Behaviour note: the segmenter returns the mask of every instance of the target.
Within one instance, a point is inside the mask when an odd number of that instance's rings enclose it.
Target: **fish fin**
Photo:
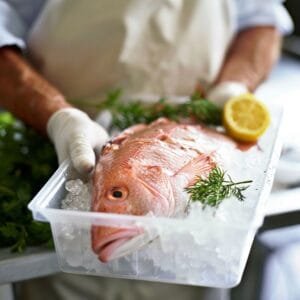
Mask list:
[[[214,161],[211,156],[203,153],[200,154],[185,165],[174,174],[173,177],[177,179],[179,178],[182,180],[180,180],[183,184],[184,188],[185,188],[195,183],[197,177],[202,176],[206,177],[209,173],[216,165]]]

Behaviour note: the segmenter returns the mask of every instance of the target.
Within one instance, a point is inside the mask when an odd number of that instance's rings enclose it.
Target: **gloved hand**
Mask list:
[[[239,82],[229,81],[225,82],[223,82],[216,85],[209,89],[207,95],[206,93],[206,98],[214,103],[219,107],[221,108],[224,106],[225,102],[231,98],[248,92],[248,91],[247,87],[243,84]]]
[[[62,163],[66,158],[70,158],[76,170],[86,174],[91,172],[95,165],[95,156],[94,149],[102,147],[108,139],[108,133],[100,125],[90,119],[87,114],[75,108],[66,108],[59,110],[50,117],[47,124],[47,132],[55,147],[58,157],[59,163]]]

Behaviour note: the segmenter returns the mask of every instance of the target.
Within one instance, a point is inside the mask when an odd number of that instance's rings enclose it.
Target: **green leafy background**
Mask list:
[[[0,247],[9,247],[14,251],[23,251],[28,246],[45,245],[52,246],[52,237],[50,227],[48,223],[37,222],[32,219],[32,215],[27,206],[30,201],[46,182],[57,167],[56,156],[53,146],[46,138],[41,136],[29,128],[6,112],[1,112],[0,115]]]

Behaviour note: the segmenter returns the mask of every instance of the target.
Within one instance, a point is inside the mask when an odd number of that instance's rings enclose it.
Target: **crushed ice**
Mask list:
[[[85,183],[81,180],[80,179],[76,179],[74,180],[70,180],[66,182],[65,187],[67,193],[66,197],[62,200],[61,208],[64,209],[68,210],[72,210],[89,211],[91,207],[91,198],[90,185],[89,183]]]

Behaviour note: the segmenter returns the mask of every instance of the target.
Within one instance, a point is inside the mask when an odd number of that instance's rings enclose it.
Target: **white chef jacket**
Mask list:
[[[180,0],[138,1],[92,1],[88,2],[76,1],[28,1],[6,1],[0,0],[0,46],[13,44],[25,49],[28,45],[30,58],[39,71],[69,98],[87,98],[106,93],[113,88],[122,87],[131,95],[144,96],[152,93],[157,96],[188,95],[194,90],[197,81],[205,87],[212,83],[217,75],[231,39],[238,30],[257,25],[274,25],[283,33],[289,32],[292,27],[291,21],[280,1],[239,0],[205,1],[184,1]],[[111,6],[110,10],[105,7],[108,17],[100,10],[99,18],[105,20],[96,24],[90,18],[98,19],[98,14],[94,12],[107,2]],[[185,17],[189,20],[183,34],[177,32],[185,21],[177,19]],[[97,33],[96,26],[107,26],[102,35]],[[123,20],[117,22],[123,12],[127,12]],[[148,21],[155,23],[144,29]],[[80,21],[86,11],[86,21]],[[147,38],[142,39],[144,34],[149,36],[149,43]],[[125,22],[125,29],[120,25]],[[112,63],[119,60],[119,65]],[[91,5],[90,11],[85,9]],[[183,10],[191,10],[182,14]],[[85,30],[86,25],[91,28]],[[125,6],[130,6],[129,11]]]
[[[32,25],[38,16],[43,6],[47,0],[0,0],[0,47],[7,45],[16,45],[21,48],[25,48],[26,46],[27,35]],[[251,26],[264,25],[271,25],[275,26],[284,34],[290,33],[293,27],[291,19],[286,10],[282,4],[283,0],[232,0],[236,6],[236,13],[237,25],[236,30],[240,30]]]

